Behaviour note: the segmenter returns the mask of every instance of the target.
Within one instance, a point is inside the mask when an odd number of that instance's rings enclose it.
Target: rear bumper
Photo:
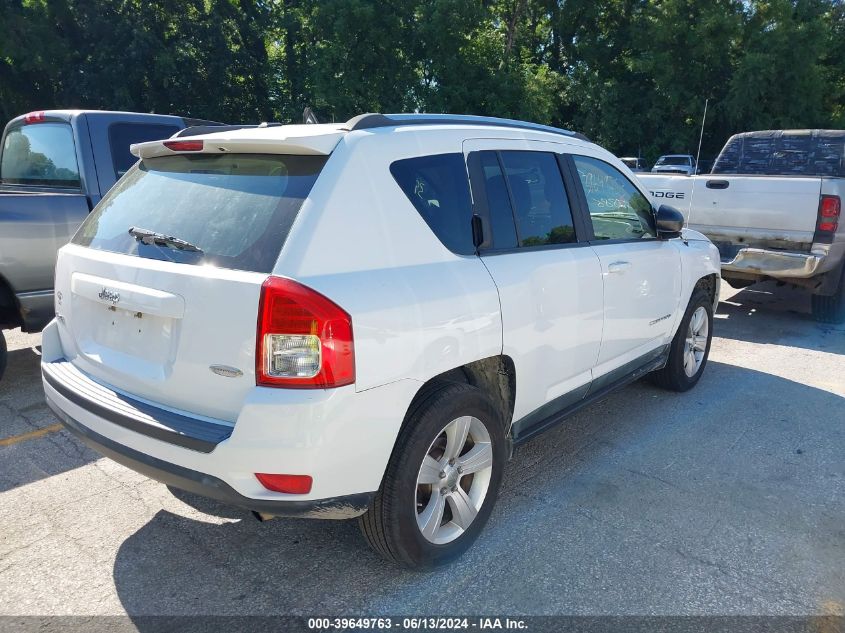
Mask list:
[[[249,498],[239,493],[219,478],[161,460],[122,445],[89,429],[68,415],[48,395],[46,399],[48,405],[57,415],[67,429],[84,443],[101,454],[141,474],[176,488],[249,510],[279,516],[310,518],[324,518],[339,519],[356,517],[364,513],[375,493],[371,492],[324,499],[305,501],[281,501]]]
[[[779,278],[810,278],[823,271],[823,264],[826,258],[812,253],[802,253],[770,250],[757,248],[742,248],[736,252],[732,258],[727,260],[723,259],[721,265],[723,271],[731,271],[758,274]]]
[[[185,490],[267,514],[327,518],[351,518],[364,512],[373,493],[378,490],[406,410],[421,384],[417,381],[403,380],[359,392],[352,386],[321,390],[290,390],[255,387],[248,392],[235,421],[210,420],[131,396],[76,368],[78,360],[65,361],[55,319],[46,327],[42,336],[42,381],[47,402],[71,431],[102,453],[146,475]],[[285,494],[264,489],[254,473],[278,473],[311,475],[313,488],[308,494]]]

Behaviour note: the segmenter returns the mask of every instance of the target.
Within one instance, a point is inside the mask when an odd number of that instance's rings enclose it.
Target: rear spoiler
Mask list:
[[[209,153],[216,154],[228,152],[278,154],[329,155],[347,132],[335,127],[319,130],[312,125],[278,126],[267,125],[257,126],[216,126],[203,134],[196,133],[207,126],[197,126],[182,131],[192,130],[193,134],[187,135],[177,134],[178,140],[163,140],[134,144],[129,147],[133,155],[140,158],[148,158],[185,153]],[[277,128],[268,134],[259,133],[249,134],[243,132],[262,129]],[[188,140],[198,143],[186,144]],[[288,128],[283,130],[278,127]]]

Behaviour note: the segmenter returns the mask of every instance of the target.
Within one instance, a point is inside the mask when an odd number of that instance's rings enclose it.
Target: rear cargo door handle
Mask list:
[[[608,264],[608,274],[619,274],[631,268],[631,263],[626,261],[618,261]]]
[[[729,181],[725,180],[708,180],[706,183],[706,187],[712,189],[727,189],[730,185]]]

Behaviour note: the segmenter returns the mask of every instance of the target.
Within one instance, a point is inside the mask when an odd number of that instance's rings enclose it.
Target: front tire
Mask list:
[[[504,425],[497,407],[483,391],[470,385],[458,383],[442,383],[431,386],[419,396],[409,411],[386,470],[381,487],[367,511],[359,520],[364,536],[375,551],[390,561],[417,568],[433,567],[453,560],[471,546],[488,519],[498,493],[506,454]]]
[[[702,289],[695,289],[671,345],[666,366],[649,374],[649,380],[660,387],[678,392],[684,392],[695,386],[703,373],[709,354],[712,338],[712,328],[713,316],[711,298],[708,292]]]

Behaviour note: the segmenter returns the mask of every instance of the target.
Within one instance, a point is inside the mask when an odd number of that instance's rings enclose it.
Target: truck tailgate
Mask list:
[[[656,203],[667,202],[676,206],[687,216],[687,222],[713,239],[724,239],[730,241],[771,242],[773,246],[787,247],[802,244],[808,248],[812,241],[816,223],[822,179],[818,177],[711,175],[679,177],[641,175],[640,179],[652,193]],[[675,195],[675,199],[670,199],[670,193]]]

